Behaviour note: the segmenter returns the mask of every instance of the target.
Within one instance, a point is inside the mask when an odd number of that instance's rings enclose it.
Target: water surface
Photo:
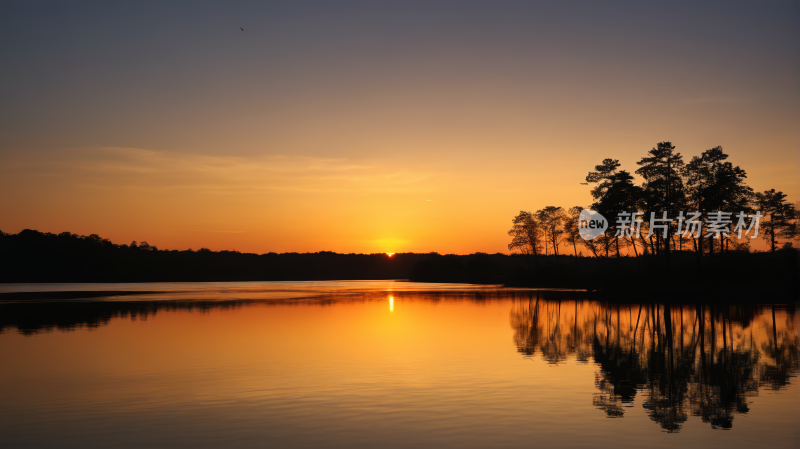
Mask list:
[[[800,396],[795,377],[799,369],[796,307],[651,304],[618,305],[552,296],[550,292],[521,291],[463,285],[421,284],[386,281],[353,281],[332,283],[269,283],[84,284],[67,286],[74,291],[149,291],[162,293],[62,301],[10,301],[0,304],[0,437],[6,447],[265,447],[634,447],[698,446],[727,448],[760,446],[797,447]],[[65,285],[4,285],[0,291],[65,291]]]

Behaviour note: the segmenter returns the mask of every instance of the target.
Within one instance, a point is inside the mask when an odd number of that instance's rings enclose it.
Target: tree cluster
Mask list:
[[[550,205],[534,213],[522,211],[512,221],[510,250],[519,252],[533,259],[535,265],[539,255],[551,253],[557,255],[560,245],[571,246],[576,257],[579,244],[595,257],[619,257],[623,254],[663,256],[668,262],[673,251],[693,251],[698,257],[725,252],[750,252],[750,235],[740,237],[734,231],[709,239],[709,214],[717,212],[752,215],[759,213],[759,236],[768,242],[770,251],[792,247],[791,240],[800,237],[800,213],[783,192],[774,189],[756,192],[745,183],[747,176],[745,170],[730,163],[721,146],[712,148],[686,162],[671,142],[660,142],[639,161],[635,173],[643,178],[643,183],[637,184],[633,175],[622,168],[617,159],[606,158],[586,176],[587,184],[593,185],[591,192],[593,203],[587,207],[599,213],[608,220],[609,230],[595,239],[587,240],[580,238],[578,218],[583,208],[578,206],[567,209]],[[617,221],[618,214],[641,213],[640,233],[621,233]],[[696,239],[677,228],[689,211],[700,213],[699,231]],[[668,220],[656,223],[653,218]]]

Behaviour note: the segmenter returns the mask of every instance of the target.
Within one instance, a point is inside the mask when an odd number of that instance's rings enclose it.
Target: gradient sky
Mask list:
[[[325,1],[291,2],[69,2],[3,1],[0,9],[0,230],[15,233],[27,228],[50,232],[96,233],[117,243],[144,241],[169,249],[207,248],[259,252],[506,252],[511,218],[522,210],[591,204],[584,176],[605,157],[618,158],[627,170],[659,141],[671,140],[686,159],[718,144],[747,172],[754,190],[779,189],[798,202],[798,52],[800,12],[796,2],[731,2]]]

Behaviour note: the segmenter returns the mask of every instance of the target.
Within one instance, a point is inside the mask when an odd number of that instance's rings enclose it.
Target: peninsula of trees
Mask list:
[[[728,252],[748,253],[752,251],[750,235],[740,238],[733,232],[709,239],[709,213],[730,212],[732,216],[760,214],[759,238],[766,240],[769,250],[774,253],[779,248],[792,249],[792,241],[800,236],[798,211],[783,192],[774,189],[757,192],[747,185],[745,170],[727,161],[728,157],[721,147],[712,148],[686,162],[671,142],[661,142],[637,163],[639,167],[635,172],[645,180],[641,185],[635,184],[633,176],[615,159],[607,158],[585,177],[588,184],[595,185],[591,192],[593,203],[585,207],[600,213],[608,220],[609,229],[602,235],[589,241],[580,238],[578,218],[584,207],[576,206],[568,208],[548,206],[535,212],[521,211],[512,221],[510,250],[529,256],[536,265],[540,256],[552,254],[557,256],[565,244],[577,258],[585,251],[587,255],[600,258],[656,255],[669,264],[673,252],[688,251],[696,255],[698,263],[705,257]],[[642,212],[641,232],[637,235],[620,235],[616,218],[620,213]],[[698,238],[691,238],[676,229],[679,217],[690,211],[701,213]],[[649,232],[653,227],[651,211],[659,219],[668,218],[666,232]]]

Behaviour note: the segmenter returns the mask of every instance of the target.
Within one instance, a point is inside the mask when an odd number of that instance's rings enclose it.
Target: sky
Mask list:
[[[797,1],[604,2],[588,1],[291,1],[271,2],[79,2],[3,1],[0,11],[0,230],[11,234],[26,229],[100,235],[118,243],[144,241],[163,249],[227,249],[248,252],[436,252],[461,254],[508,252],[510,220],[521,210],[591,205],[590,187],[579,184],[603,158],[617,158],[628,172],[658,142],[671,141],[686,160],[718,145],[748,174],[748,184],[757,191],[777,189],[800,201],[798,127],[798,55],[800,11]]]

